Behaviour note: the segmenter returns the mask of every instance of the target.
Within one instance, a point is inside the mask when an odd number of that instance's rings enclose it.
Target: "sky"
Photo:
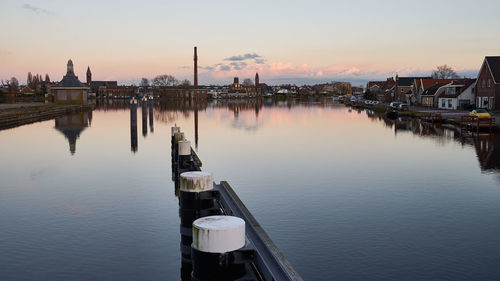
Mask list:
[[[0,80],[15,76],[24,84],[28,72],[50,75],[51,80],[59,81],[65,73],[67,60],[72,58],[79,79],[84,81],[87,65],[91,68],[94,80],[118,80],[120,84],[137,83],[141,77],[151,78],[161,74],[170,74],[180,79],[192,79],[193,47],[198,46],[200,84],[230,84],[233,77],[252,78],[259,72],[260,81],[270,84],[293,83],[299,84],[334,81],[348,81],[361,84],[369,80],[378,80],[393,76],[428,75],[439,65],[449,64],[461,75],[475,77],[485,56],[500,55],[500,16],[500,0],[454,1],[441,0],[425,1],[369,1],[357,0],[317,1],[278,0],[230,1],[176,1],[144,1],[2,0],[0,11],[2,34],[0,41]]]

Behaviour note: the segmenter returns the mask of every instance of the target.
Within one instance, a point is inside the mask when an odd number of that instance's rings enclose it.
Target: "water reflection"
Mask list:
[[[179,210],[172,190],[165,188],[165,169],[168,165],[167,146],[171,126],[176,122],[200,148],[205,167],[221,180],[229,180],[259,222],[306,280],[321,280],[325,275],[337,280],[366,280],[377,276],[384,280],[438,280],[497,280],[500,273],[494,266],[500,250],[498,240],[500,211],[498,181],[500,173],[500,138],[493,134],[471,134],[451,125],[428,123],[409,118],[390,120],[369,110],[354,110],[326,99],[266,99],[249,100],[221,100],[210,102],[155,102],[147,105],[150,137],[144,139],[138,152],[138,115],[142,105],[119,100],[97,101],[95,112],[70,115],[55,119],[57,133],[51,120],[1,132],[0,145],[12,148],[4,153],[1,172],[3,181],[0,199],[4,231],[0,232],[0,241],[6,241],[1,260],[0,280],[37,279],[21,269],[40,264],[32,272],[51,280],[94,280],[96,275],[110,273],[108,280],[176,280],[189,278],[189,263],[179,257]],[[58,214],[49,206],[53,197],[68,202],[83,202],[96,210],[85,218]],[[79,135],[93,148],[85,151],[87,157],[71,157],[71,161],[58,161],[61,155],[67,156],[67,140],[74,154]],[[26,133],[41,137],[49,149],[40,149],[26,139]],[[47,167],[47,177],[32,179],[29,172],[38,167]],[[24,153],[28,159],[22,160],[18,151],[29,151]],[[89,169],[88,163],[93,159],[100,159]],[[47,259],[47,249],[56,254]],[[142,154],[136,158],[128,150]],[[102,157],[108,153],[117,157]],[[93,129],[82,132],[92,124]]]
[[[329,99],[321,98],[282,99],[270,98],[249,99],[202,101],[172,100],[158,102],[151,100],[141,102],[142,112],[142,135],[147,137],[147,120],[149,115],[149,124],[150,132],[154,133],[154,120],[168,124],[173,124],[180,118],[189,118],[193,113],[195,149],[198,149],[199,141],[199,111],[205,111],[209,109],[224,109],[232,113],[232,119],[230,125],[232,129],[251,131],[257,131],[267,120],[259,120],[259,114],[266,108],[292,108],[297,107],[312,108],[332,108],[344,107]],[[451,141],[475,147],[481,170],[491,172],[500,173],[500,136],[493,134],[471,134],[463,131],[458,127],[448,124],[432,123],[424,122],[419,119],[400,117],[396,119],[387,119],[385,115],[376,113],[371,110],[357,109],[352,113],[359,114],[364,112],[371,121],[383,124],[384,126],[393,130],[395,137],[399,134],[410,133],[416,136],[430,138],[438,143],[443,144]],[[137,105],[132,105],[126,100],[102,100],[96,103],[96,110],[101,111],[130,109],[131,151],[137,152],[138,148],[137,133]],[[242,119],[242,113],[254,111],[255,118],[251,119],[246,115]],[[348,106],[346,112],[351,113],[352,109]]]
[[[91,125],[92,117],[92,111],[88,112],[85,112],[63,116],[55,119],[55,129],[62,133],[69,142],[69,148],[71,155],[74,155],[76,151],[76,142],[80,135],[85,129]]]
[[[146,137],[147,135],[147,125],[148,127],[147,120],[147,115],[148,117],[147,110],[147,101],[142,101],[142,133],[143,137]]]
[[[154,131],[154,114],[153,110],[154,106],[154,102],[153,99],[150,99],[148,102],[149,117],[149,121],[150,131],[152,134]]]
[[[138,145],[137,126],[137,104],[136,100],[131,100],[130,105],[130,125],[131,151],[135,153],[138,149]]]
[[[366,110],[366,114],[370,119],[383,122],[386,127],[393,128],[395,136],[399,133],[411,133],[416,136],[432,139],[440,144],[453,141],[462,145],[474,146],[481,171],[487,172],[491,172],[500,174],[500,136],[493,133],[481,133],[471,132],[450,124],[446,124],[426,122],[419,119],[400,117],[394,120],[387,118],[382,114],[377,114],[370,110]]]

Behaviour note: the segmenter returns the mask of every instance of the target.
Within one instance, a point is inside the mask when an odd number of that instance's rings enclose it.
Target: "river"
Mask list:
[[[180,280],[180,242],[178,204],[171,179],[170,154],[170,127],[177,123],[193,143],[203,164],[203,171],[213,172],[215,181],[227,180],[304,280],[500,280],[500,136],[486,134],[469,134],[451,126],[426,124],[412,119],[387,120],[368,110],[356,111],[328,99],[288,100],[265,99],[207,102],[194,107],[183,103],[155,103],[153,110],[138,106],[137,127],[131,126],[129,104],[120,101],[100,102],[94,112],[70,115],[51,120],[0,131],[1,160],[0,165],[0,280]]]

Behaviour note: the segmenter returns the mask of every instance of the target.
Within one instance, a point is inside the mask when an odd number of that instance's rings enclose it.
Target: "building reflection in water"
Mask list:
[[[480,164],[481,170],[485,172],[493,172],[500,173],[500,137],[493,134],[477,134],[472,137],[476,151],[477,156]]]
[[[382,121],[387,127],[394,128],[394,134],[407,132],[422,137],[434,139],[437,143],[454,142],[474,147],[481,171],[486,172],[490,172],[500,174],[500,135],[492,133],[482,133],[472,132],[464,130],[459,127],[450,124],[446,124],[425,122],[419,119],[411,118],[398,118],[394,120],[389,119],[382,115],[376,114],[369,110],[366,110],[367,116],[371,119]]]
[[[154,120],[173,125],[179,117],[188,118],[193,112],[195,148],[198,149],[199,137],[199,111],[209,108],[226,108],[233,114],[234,122],[232,128],[240,129],[255,130],[257,125],[241,124],[244,120],[242,113],[253,109],[256,119],[260,114],[263,107],[288,108],[297,106],[322,108],[336,106],[344,106],[334,104],[331,99],[323,98],[300,100],[302,99],[293,99],[263,98],[259,99],[222,100],[190,102],[182,99],[165,101],[159,99],[156,110],[152,101],[142,102],[143,136],[147,135],[147,115],[149,115],[150,132],[154,131]],[[449,124],[427,123],[419,119],[407,118],[399,118],[395,120],[386,119],[383,114],[379,114],[368,109],[363,111],[373,122],[379,122],[392,129],[395,135],[407,133],[411,133],[420,137],[431,138],[438,143],[457,142],[463,145],[469,145],[475,148],[478,160],[482,171],[500,173],[500,136],[493,134],[471,134],[463,132],[459,128]],[[130,107],[131,149],[134,153],[138,150],[137,131],[137,104],[131,106],[129,101],[113,100],[96,104],[98,110],[123,110]],[[74,146],[77,137],[72,137],[66,136]]]
[[[138,145],[137,126],[137,101],[134,99],[130,101],[130,124],[131,144],[131,151],[135,153],[138,149]]]
[[[69,142],[69,148],[71,155],[74,155],[76,151],[76,142],[80,135],[85,129],[91,125],[92,117],[92,111],[75,114],[67,115],[55,119],[55,129],[62,133]]]

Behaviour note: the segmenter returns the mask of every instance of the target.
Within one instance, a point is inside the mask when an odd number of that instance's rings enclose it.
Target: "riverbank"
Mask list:
[[[14,104],[0,104],[0,130],[12,128],[27,124],[38,122],[55,118],[67,114],[92,110],[95,106],[90,104],[84,105],[60,105],[49,103],[18,103]]]
[[[448,124],[452,124],[457,126],[461,125],[461,116],[467,116],[469,112],[461,110],[446,110],[429,108],[423,107],[412,106],[406,111],[398,111],[398,115],[401,117],[406,117],[417,118],[422,119],[430,117],[436,114],[440,114],[442,119],[441,123]],[[349,106],[355,107],[369,109],[379,113],[384,113],[390,110],[389,106],[385,104],[369,105],[359,103],[361,104],[351,105]],[[492,115],[493,118],[495,118],[495,127],[492,128],[494,132],[500,132],[500,117]]]

